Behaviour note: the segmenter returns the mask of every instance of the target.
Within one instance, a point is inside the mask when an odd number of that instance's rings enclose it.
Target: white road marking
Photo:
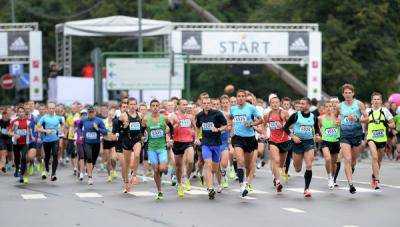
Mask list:
[[[129,194],[139,197],[145,197],[154,196],[155,194],[155,193],[147,191],[131,191],[133,192],[129,192]]]
[[[48,198],[43,194],[21,194],[22,198],[26,200],[33,200],[44,199]]]
[[[291,191],[299,193],[304,193],[304,188],[288,188],[285,190],[290,191]],[[325,193],[324,191],[314,190],[315,189],[310,189],[311,193]]]
[[[241,199],[248,200],[256,200],[257,198],[249,196],[245,196],[247,197],[240,197]]]
[[[189,191],[185,191],[185,194],[194,195],[208,195],[207,191],[203,190],[192,189]]]
[[[249,193],[251,194],[271,194],[269,192],[258,190],[254,190]],[[240,189],[233,189],[230,191],[239,192],[240,192]]]
[[[391,188],[398,189],[400,189],[400,186],[395,185],[385,184],[380,183],[380,186]],[[359,184],[370,185],[370,182],[358,181],[353,181],[353,183]],[[327,179],[326,177],[314,176],[313,177],[313,178],[320,179]],[[340,182],[346,182],[347,184],[347,180],[336,180]],[[296,175],[294,176],[303,177],[300,175]]]
[[[365,193],[369,193],[380,192],[378,191],[366,188],[356,187],[357,192]],[[339,187],[340,190],[344,190],[348,191],[350,189],[347,187]]]
[[[342,227],[358,227],[360,226],[354,225],[345,225]]]
[[[282,208],[283,210],[288,211],[294,213],[306,213],[306,211],[296,208]]]
[[[78,197],[83,198],[99,198],[103,197],[103,196],[97,193],[75,193]]]

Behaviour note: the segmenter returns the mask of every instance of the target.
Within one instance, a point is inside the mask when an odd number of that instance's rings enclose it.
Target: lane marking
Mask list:
[[[354,225],[345,225],[342,227],[358,227],[360,226]]]
[[[44,199],[48,198],[43,194],[21,194],[22,198],[25,200],[33,200]]]
[[[304,188],[288,188],[285,190],[290,191],[291,191],[299,193],[304,193]],[[310,189],[311,193],[326,193],[326,192],[313,189]]]
[[[370,193],[379,192],[379,191],[366,188],[356,187],[357,192],[366,193]],[[347,187],[339,187],[340,190],[344,190],[348,191],[350,189]]]
[[[138,197],[148,197],[153,196],[156,194],[148,191],[134,191],[132,192],[127,193]]]
[[[258,190],[254,190],[250,192],[248,193],[250,194],[271,194],[269,192]],[[231,189],[230,191],[236,192],[240,192],[240,189]]]
[[[247,197],[240,197],[241,199],[246,200],[257,200],[257,198],[249,196],[245,196]]]
[[[306,213],[306,211],[296,208],[282,208],[283,210],[288,211],[294,213]]]
[[[191,189],[190,191],[185,191],[185,194],[194,195],[208,195],[208,192],[204,190]]]
[[[97,193],[75,193],[78,197],[83,198],[99,198],[103,197],[103,196]]]

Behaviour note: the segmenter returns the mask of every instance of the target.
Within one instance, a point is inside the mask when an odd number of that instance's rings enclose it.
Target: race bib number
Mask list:
[[[212,122],[206,122],[208,123],[203,123],[202,125],[202,129],[205,131],[211,131],[214,127],[214,123]]]
[[[325,131],[326,135],[331,136],[332,136],[336,135],[338,131],[337,128],[329,128],[325,129]]]
[[[97,133],[95,132],[87,132],[86,135],[86,139],[91,139],[92,140],[97,139]]]
[[[140,123],[138,122],[130,122],[130,125],[129,126],[131,131],[139,131],[140,129]]]
[[[151,130],[150,135],[150,137],[154,139],[164,137],[164,131],[161,129],[153,129],[155,130]]]
[[[385,136],[385,134],[384,130],[373,130],[372,132],[372,136],[374,139],[381,138]]]
[[[5,135],[9,134],[8,133],[8,130],[6,128],[2,128],[4,129],[1,129],[1,133]]]
[[[300,127],[300,131],[304,133],[308,133],[312,132],[312,127],[307,125],[301,125]]]
[[[238,116],[234,116],[233,121],[236,123],[243,123],[247,121],[247,119],[245,115],[236,115]]]
[[[273,121],[269,123],[270,129],[271,130],[277,130],[282,128],[280,122]]]
[[[16,129],[16,134],[20,136],[26,136],[27,134],[27,130],[25,129],[18,129],[17,131]]]
[[[191,122],[190,119],[182,119],[184,120],[180,120],[180,127],[185,128],[187,128],[191,126]]]

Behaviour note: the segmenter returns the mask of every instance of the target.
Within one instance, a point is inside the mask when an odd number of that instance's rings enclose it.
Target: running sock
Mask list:
[[[233,162],[233,166],[236,174],[238,174],[238,169],[237,162],[235,159]]]
[[[312,176],[312,170],[306,170],[304,175],[305,181],[305,189],[309,189],[309,187],[311,182]]]
[[[352,171],[352,173],[353,175],[355,171],[355,167],[353,166],[351,167]]]
[[[243,183],[244,181],[244,169],[242,168],[238,168],[237,170],[238,180],[239,178],[239,183]]]
[[[340,172],[341,162],[337,162],[336,164],[337,164],[336,170],[334,176],[334,181],[336,182],[339,172]]]

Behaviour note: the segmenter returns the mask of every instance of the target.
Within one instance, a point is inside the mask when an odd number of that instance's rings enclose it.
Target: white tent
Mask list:
[[[138,18],[131,17],[125,16],[112,16],[108,17],[76,21],[72,21],[61,24],[56,25],[57,30],[62,31],[64,36],[109,36],[135,36],[138,34],[139,26]],[[171,27],[172,23],[168,21],[164,21],[147,19],[142,19],[142,36],[148,36],[169,35],[171,31]]]

